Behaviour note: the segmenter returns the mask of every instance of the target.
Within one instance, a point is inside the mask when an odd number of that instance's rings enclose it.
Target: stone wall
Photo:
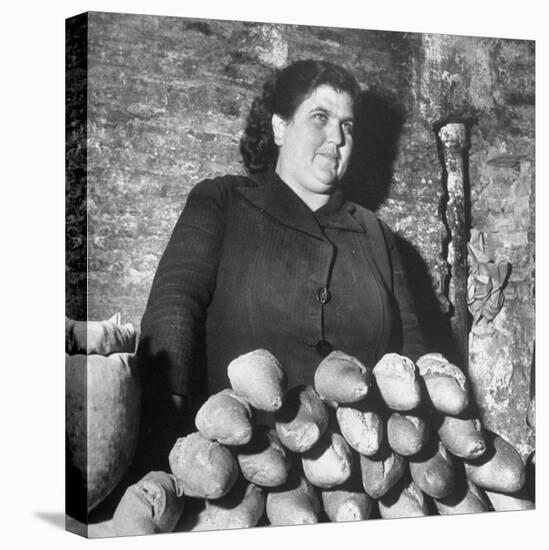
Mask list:
[[[441,121],[453,118],[466,121],[470,128],[469,170],[469,204],[471,225],[485,234],[486,253],[495,260],[508,260],[514,266],[505,292],[505,307],[492,323],[480,322],[471,330],[469,371],[485,424],[510,438],[525,455],[533,447],[533,434],[525,423],[534,340],[534,42],[519,40],[391,32],[98,13],[88,15],[87,233],[88,257],[88,319],[101,319],[121,310],[124,320],[139,325],[156,266],[191,187],[203,177],[243,172],[238,151],[239,136],[250,104],[270,70],[302,57],[326,58],[352,69],[364,90],[369,132],[361,146],[361,184],[350,183],[354,199],[370,206],[397,232],[422,318],[422,325],[432,349],[452,354],[445,293],[446,259],[443,244],[448,234],[441,215],[445,202],[443,171],[434,127]],[[82,312],[69,298],[67,312],[77,317]]]

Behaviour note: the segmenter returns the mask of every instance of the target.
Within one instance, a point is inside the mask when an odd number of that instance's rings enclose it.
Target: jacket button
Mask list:
[[[324,287],[322,287],[316,290],[316,300],[322,304],[324,304],[328,302],[331,296],[330,292],[329,292],[328,288]]]
[[[320,356],[325,357],[334,350],[332,346],[328,341],[324,340],[319,340],[315,346],[315,348],[317,352]]]

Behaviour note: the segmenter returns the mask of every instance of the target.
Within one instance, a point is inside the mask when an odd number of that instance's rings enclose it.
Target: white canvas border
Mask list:
[[[3,125],[3,150],[7,171],[3,179],[2,253],[8,309],[4,311],[4,381],[2,390],[3,446],[4,497],[1,504],[6,542],[61,548],[79,548],[83,543],[124,549],[151,545],[150,537],[102,540],[91,543],[63,531],[62,523],[64,500],[64,371],[62,353],[64,302],[64,92],[64,18],[87,10],[305,24],[532,39],[537,40],[537,243],[537,289],[538,373],[538,487],[548,486],[542,469],[546,447],[543,434],[547,416],[542,397],[548,384],[544,370],[547,295],[543,288],[546,271],[546,253],[542,252],[546,229],[542,207],[546,205],[547,161],[542,158],[547,150],[547,107],[542,98],[549,97],[547,86],[547,43],[542,4],[532,1],[462,2],[386,2],[375,6],[344,0],[335,3],[303,2],[277,0],[270,7],[258,2],[201,0],[195,3],[156,0],[152,2],[136,1],[83,2],[77,0],[52,3],[27,2],[4,8],[2,27],[2,103],[8,115],[8,126]],[[490,514],[462,517],[413,519],[346,524],[186,534],[179,533],[153,538],[159,548],[201,547],[236,548],[318,548],[365,547],[463,549],[470,547],[512,548],[524,545],[538,546],[547,509],[546,496],[539,490],[536,512]]]

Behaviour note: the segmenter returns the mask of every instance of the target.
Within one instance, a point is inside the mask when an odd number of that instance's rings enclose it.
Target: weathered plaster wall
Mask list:
[[[451,116],[470,121],[469,171],[471,223],[486,235],[486,251],[492,259],[508,259],[513,265],[504,308],[493,324],[475,325],[470,336],[470,372],[485,423],[513,440],[525,454],[533,446],[533,435],[523,420],[526,411],[534,335],[534,44],[528,41],[249,23],[93,13],[89,14],[87,164],[88,188],[88,318],[105,318],[117,311],[138,327],[155,269],[190,188],[203,177],[243,172],[238,153],[238,142],[248,108],[270,70],[299,58],[322,57],[350,68],[368,94],[369,133],[361,147],[362,185],[353,184],[354,197],[374,207],[400,237],[427,337],[433,349],[450,350],[442,282],[445,272],[442,244],[446,231],[439,211],[445,200],[434,124]],[[78,312],[69,299],[68,310]]]

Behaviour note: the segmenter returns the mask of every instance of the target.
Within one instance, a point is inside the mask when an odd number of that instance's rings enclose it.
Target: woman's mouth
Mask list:
[[[327,153],[318,153],[319,155],[328,161],[334,164],[336,164],[339,162],[339,158],[337,154],[333,153],[325,152]]]

